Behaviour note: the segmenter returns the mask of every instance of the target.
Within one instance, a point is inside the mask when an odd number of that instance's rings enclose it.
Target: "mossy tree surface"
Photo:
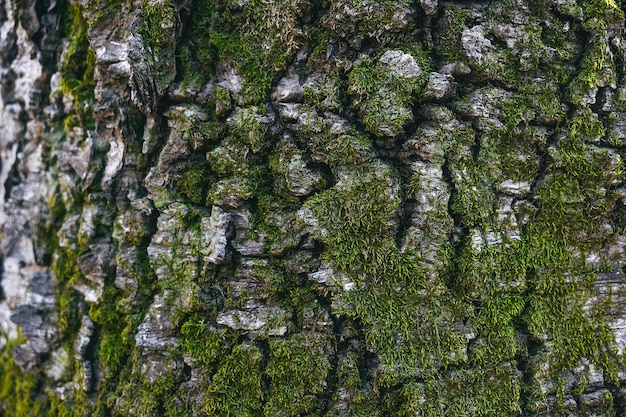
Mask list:
[[[52,273],[55,285],[55,312],[47,318],[58,332],[28,370],[13,359],[13,349],[38,340],[29,327],[16,339],[0,337],[0,415],[197,416],[609,416],[624,413],[626,291],[623,279],[626,237],[624,172],[626,113],[624,6],[618,1],[507,0],[493,3],[305,0],[195,1],[148,0],[106,8],[64,1],[56,80],[43,118],[59,107],[43,135],[44,165],[50,174],[46,216],[36,221],[43,247],[39,267]]]

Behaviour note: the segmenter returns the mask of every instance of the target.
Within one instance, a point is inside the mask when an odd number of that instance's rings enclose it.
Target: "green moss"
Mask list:
[[[137,288],[133,288],[131,295],[127,302],[122,299],[118,300],[117,308],[128,314],[135,313],[137,308],[141,308],[152,296],[154,282],[156,278],[154,272],[151,268],[149,259],[145,249],[148,242],[143,242],[132,265],[129,265],[126,260],[122,259],[118,254],[116,260],[118,267],[128,273],[130,278],[137,283]]]
[[[111,379],[118,375],[125,363],[125,361],[132,346],[129,343],[129,341],[122,337],[122,331],[113,331],[103,335],[98,347],[97,352],[106,379]]]
[[[605,320],[601,305],[586,311],[585,303],[594,294],[597,269],[587,265],[582,254],[601,249],[605,239],[611,239],[602,227],[603,219],[615,204],[617,197],[610,194],[599,193],[598,188],[612,183],[619,174],[613,170],[606,168],[609,156],[605,151],[585,143],[590,131],[596,131],[594,122],[590,124],[581,119],[585,113],[570,121],[568,132],[551,150],[547,176],[539,187],[536,202],[541,209],[526,228],[528,255],[533,267],[528,281],[529,291],[524,319],[532,336],[549,344],[548,357],[552,372],[571,369],[585,356],[604,369],[613,369],[611,355],[606,355],[605,347],[613,341],[613,335]]]
[[[214,177],[207,165],[205,161],[192,159],[181,163],[177,168],[182,172],[174,178],[172,186],[182,194],[187,199],[192,203],[198,205],[204,205],[210,185]]]
[[[320,140],[318,152],[325,156],[326,163],[336,172],[343,167],[355,165],[368,161],[371,144],[370,140],[362,133],[353,132],[350,134],[324,137],[323,141]]]
[[[79,257],[90,250],[84,241],[82,245],[75,241],[65,242],[65,246],[60,246],[58,232],[62,225],[74,214],[79,214],[82,210],[84,195],[77,195],[74,207],[66,208],[60,198],[52,198],[47,202],[52,205],[49,208],[52,213],[57,213],[55,217],[50,219],[41,231],[50,233],[46,238],[47,249],[52,255],[51,270],[56,279],[56,289],[57,293],[56,302],[59,313],[58,324],[61,339],[68,345],[69,352],[74,335],[80,326],[79,295],[74,286],[78,284],[86,283],[79,265]]]
[[[556,84],[548,84],[530,83],[520,86],[517,93],[513,95],[511,99],[501,104],[504,111],[504,122],[508,131],[520,124],[527,125],[532,122],[539,119],[544,124],[558,124],[564,119],[566,115],[561,103],[560,93]]]
[[[181,37],[180,44],[176,52],[176,57],[179,63],[179,76],[182,77],[181,87],[184,89],[194,90],[198,91],[205,85],[208,80],[208,77],[201,64],[195,57],[196,52],[194,43],[190,37],[193,36],[187,33],[183,33]]]
[[[201,4],[199,16],[193,19],[199,28],[198,47],[200,60],[205,70],[210,70],[213,66],[216,54],[222,62],[231,62],[243,76],[244,82],[239,100],[240,104],[246,105],[263,103],[267,100],[270,86],[277,72],[285,68],[289,59],[301,44],[303,36],[299,21],[307,9],[308,3],[300,0],[287,0],[264,2],[255,0],[241,4],[230,2]]]
[[[267,126],[261,120],[262,116],[266,111],[262,108],[254,106],[253,107],[239,108],[231,118],[231,122],[229,126],[229,132],[243,143],[249,146],[253,152],[258,153],[262,151],[267,146],[266,139]]]
[[[350,351],[348,353],[339,357],[336,369],[338,392],[333,398],[335,405],[325,416],[330,417],[339,417],[345,415],[347,410],[349,416],[358,417],[377,417],[382,416],[382,407],[378,404],[379,397],[366,387],[361,378],[358,365],[360,359],[354,352]]]
[[[347,42],[350,48],[354,50],[361,50],[365,42],[378,46],[386,46],[396,44],[403,38],[410,38],[414,34],[415,23],[409,19],[403,21],[400,16],[404,17],[408,10],[412,5],[411,1],[405,0],[394,1],[382,0],[370,3],[355,0],[342,2],[330,1],[323,2],[328,11],[327,15],[321,20],[322,26],[329,35]]]
[[[418,77],[408,78],[397,74],[382,62],[375,62],[372,58],[365,56],[354,62],[348,81],[348,91],[353,97],[353,107],[358,109],[363,123],[368,131],[378,136],[387,136],[394,137],[404,132],[403,128],[413,117],[411,106],[427,79],[430,65],[427,60],[427,56],[418,45],[410,45],[399,49],[411,56],[423,72]]]
[[[163,410],[172,409],[173,395],[180,382],[178,377],[172,369],[154,369],[154,374],[149,377],[142,376],[132,393],[125,395],[126,398],[132,398],[133,403],[131,409],[124,415],[149,416],[153,416],[166,415]],[[151,370],[146,366],[146,372]]]
[[[180,19],[174,5],[167,0],[159,1],[142,0],[142,13],[137,30],[141,35],[146,47],[149,70],[154,80],[157,99],[164,94],[177,75],[176,63],[177,31],[180,24]],[[148,109],[151,111],[156,109]]]
[[[73,408],[73,404],[69,402],[64,402],[57,398],[53,398],[51,405],[50,410],[48,415],[52,415],[60,417],[72,417],[78,415]]]
[[[222,358],[210,385],[205,399],[205,408],[208,415],[232,417],[253,417],[261,415],[262,406],[264,397],[262,389],[262,370],[263,356],[257,347],[242,344],[235,347],[230,354]]]
[[[229,131],[230,135],[223,139],[219,146],[207,153],[206,157],[213,171],[222,176],[241,175],[245,175],[250,169],[247,162],[254,157],[248,155],[252,152],[257,153],[261,153],[267,145],[265,132],[267,128],[261,123],[256,108],[251,109],[240,109],[232,118],[232,122]]]
[[[227,176],[241,174],[245,175],[248,168],[246,162],[246,160],[249,149],[236,139],[230,136],[223,140],[219,146],[207,153],[206,157],[212,170],[221,176]]]
[[[296,213],[298,207],[296,202],[289,202],[284,199],[273,196],[262,195],[259,199],[259,213],[261,218],[257,225],[257,230],[267,236],[265,240],[266,248],[272,255],[277,256],[287,253],[291,249],[297,247],[301,240],[302,226],[298,221]],[[273,288],[268,282],[268,289]],[[303,265],[307,262],[302,259]],[[295,256],[299,256],[296,252]]]
[[[474,318],[471,323],[478,336],[472,345],[469,356],[470,362],[478,369],[490,368],[514,359],[518,353],[519,347],[516,338],[516,326],[526,306],[526,301],[522,295],[503,292],[479,304]]]
[[[215,110],[215,115],[219,117],[224,117],[232,108],[230,91],[226,89],[219,86],[216,86],[213,93],[212,98],[214,102]]]
[[[303,100],[304,104],[309,105],[319,111],[328,111],[339,112],[343,107],[346,100],[344,83],[337,70],[330,70],[314,82],[312,82],[303,86]]]
[[[467,28],[468,23],[472,16],[472,11],[467,9],[462,9],[455,5],[446,5],[444,11],[441,29],[437,32],[439,35],[435,43],[435,51],[446,60],[453,61],[459,61],[463,62],[467,61],[466,55],[461,48],[461,36],[464,29]]]
[[[298,201],[298,196],[293,194],[291,190],[295,188],[306,187],[311,192],[325,188],[326,183],[323,177],[317,172],[311,170],[307,167],[307,163],[302,152],[292,143],[283,141],[278,144],[270,156],[269,166],[273,174],[275,193],[289,201]]]
[[[300,335],[285,339],[270,339],[270,356],[265,373],[269,380],[269,389],[267,401],[264,407],[264,416],[269,417],[279,415],[294,417],[307,413],[318,414],[324,403],[322,399],[326,384],[326,379],[331,366],[327,354],[319,354],[324,349],[316,345],[327,343],[323,340],[316,340],[316,335],[312,334],[306,338]]]
[[[529,212],[530,224],[519,224],[521,237],[476,248],[468,236],[456,254],[449,256],[452,293],[440,283],[428,282],[419,259],[401,253],[390,237],[395,235],[393,224],[398,206],[389,183],[382,179],[394,175],[377,166],[382,173],[376,176],[367,168],[369,141],[359,135],[329,136],[313,139],[310,146],[325,151],[327,163],[342,185],[317,194],[303,205],[317,220],[308,225],[312,236],[324,244],[322,260],[355,284],[351,290],[337,286],[328,291],[337,313],[360,321],[369,349],[378,353],[381,363],[374,382],[377,387],[401,386],[400,391],[388,397],[390,415],[519,415],[522,383],[514,362],[527,349],[515,330],[527,325],[532,340],[545,348],[551,378],[566,369],[573,369],[582,357],[588,357],[604,369],[611,369],[605,348],[612,340],[599,306],[585,313],[582,307],[592,294],[594,274],[577,254],[600,248],[601,240],[611,238],[591,232],[601,229],[602,220],[617,201],[612,193],[597,189],[619,183],[620,173],[613,153],[589,145],[605,135],[603,124],[587,109],[581,109],[565,124],[566,113],[561,104],[561,88],[571,74],[567,71],[559,73],[555,83],[533,83],[518,77],[511,100],[501,104],[503,128],[480,138],[477,144],[472,133],[456,136],[444,150],[457,192],[452,208],[464,227],[472,227],[481,234],[494,233],[495,237],[508,234],[507,225],[494,221],[498,213],[500,184],[507,179],[531,182],[540,175],[535,202],[539,210]],[[369,57],[356,61],[348,80],[349,89],[366,129],[371,131],[384,119],[368,119],[363,106],[374,101],[387,80],[377,72],[377,64]],[[548,49],[559,43],[571,43],[570,35],[562,36],[534,26],[536,32],[526,41],[545,52],[514,74],[539,72],[572,58],[573,50],[549,59]],[[546,176],[540,173],[540,158],[532,158],[545,148],[547,135],[533,129],[533,123],[559,126],[558,141],[547,150]],[[454,323],[464,320],[476,336],[471,345],[454,330]],[[360,389],[358,375],[340,377],[356,398]],[[465,15],[458,26],[458,37],[472,14],[462,11]],[[462,53],[440,52],[450,59],[463,59]],[[596,73],[609,67],[601,63],[590,69]],[[479,393],[472,387],[477,384],[489,387]],[[575,329],[568,342],[566,329]],[[409,102],[416,97],[398,94]],[[416,194],[419,180],[415,178],[413,187]],[[510,60],[515,57],[504,54],[502,59]],[[472,146],[478,151],[473,155],[468,151]],[[521,162],[519,155],[531,155]],[[577,80],[586,78],[584,71]]]
[[[75,282],[84,279],[78,265],[78,255],[68,250],[59,249],[60,253],[53,262],[52,269],[55,277],[60,277],[64,278],[57,283],[57,299],[58,311],[60,312],[58,324],[59,330],[61,337],[65,339],[67,343],[71,343],[71,339],[78,329],[80,325],[79,310],[79,297],[77,291],[72,287]]]
[[[146,0],[143,3],[143,17],[139,29],[146,43],[151,47],[157,50],[166,46],[171,40],[171,28],[176,25],[176,13],[174,7],[166,0],[161,3],[151,5],[150,1]]]
[[[110,23],[119,14],[128,13],[129,9],[133,7],[132,2],[125,0],[96,0],[93,4],[94,13],[90,24],[94,27],[96,27]]]
[[[228,135],[214,148],[205,155],[211,169],[217,176],[217,181],[209,184],[206,200],[206,205],[230,205],[237,201],[250,200],[263,194],[268,190],[270,177],[268,173],[266,164],[263,160],[270,142],[266,133],[267,127],[261,118],[261,110],[255,106],[246,108],[239,108],[228,120]]]
[[[570,72],[564,68],[562,62],[566,62],[573,59],[576,55],[574,44],[575,35],[574,31],[568,31],[565,23],[556,22],[551,28],[543,28],[540,33],[546,48],[551,48],[551,50],[555,50],[558,58],[559,59],[555,62],[547,57],[543,61],[549,70],[548,74],[554,77],[561,85],[569,79]]]
[[[606,30],[608,25],[613,22],[624,20],[624,13],[615,0],[593,0],[591,1],[586,1],[582,7],[585,19],[582,24],[583,30],[593,33],[600,33]]]
[[[61,78],[61,87],[64,95],[72,98],[73,104],[73,111],[64,120],[64,124],[67,131],[71,131],[73,126],[78,126],[84,129],[92,129],[96,126],[93,117],[93,107],[95,103],[94,89],[95,85],[94,77],[95,61],[95,54],[90,46],[87,33],[88,28],[82,9],[79,5],[71,3],[66,10],[63,22],[62,32],[69,40],[69,44],[61,60],[60,66]]]
[[[0,414],[7,417],[36,416],[41,416],[48,415],[47,410],[47,397],[37,396],[41,376],[36,373],[22,372],[13,359],[13,349],[26,341],[22,336],[17,339],[9,339],[5,346],[0,351]],[[1,334],[0,337],[6,341],[6,336]]]
[[[600,402],[593,401],[581,399],[581,411],[589,415],[600,415],[608,417],[616,417],[618,411],[614,407],[614,400],[613,395],[610,391],[605,391],[602,396]]]
[[[520,406],[519,401],[521,389],[521,381],[514,366],[510,364],[505,364],[499,367],[452,371],[443,375],[437,380],[431,380],[424,383],[410,383],[405,385],[396,393],[389,396],[386,401],[387,407],[393,410],[399,410],[397,415],[406,417],[418,415],[431,417],[440,416],[481,416],[485,417],[498,416],[516,416],[520,414]]]
[[[429,374],[463,360],[464,338],[454,333],[454,322],[459,319],[460,310],[452,298],[440,284],[427,284],[426,277],[418,260],[399,251],[392,237],[394,233],[392,223],[400,200],[394,197],[393,182],[394,174],[381,167],[369,168],[365,164],[343,180],[346,184],[341,191],[333,189],[317,194],[304,205],[313,212],[319,227],[312,234],[327,246],[321,258],[338,271],[346,273],[354,285],[352,289],[346,287],[334,289],[338,305],[343,306],[337,313],[358,319],[364,326],[366,340],[371,349],[379,354],[382,362],[377,374],[377,383],[383,386],[393,386],[404,377]]]
[[[330,399],[346,401],[348,410],[330,409],[327,415],[519,416],[522,384],[516,361],[526,347],[515,330],[525,327],[548,364],[547,381],[577,366],[585,356],[609,375],[616,369],[614,352],[606,348],[613,339],[601,305],[587,311],[584,303],[593,296],[597,270],[586,265],[582,256],[616,238],[602,228],[620,196],[613,190],[623,178],[620,160],[611,151],[593,145],[607,134],[602,121],[585,105],[585,93],[613,80],[604,40],[595,40],[566,94],[578,109],[566,123],[560,89],[571,73],[561,69],[554,84],[531,82],[533,72],[560,66],[574,56],[572,51],[555,45],[573,44],[573,34],[552,21],[552,27],[531,27],[523,48],[538,51],[523,67],[513,68],[502,77],[512,85],[512,99],[500,104],[504,128],[477,138],[472,130],[436,139],[446,142],[431,162],[448,165],[456,193],[451,208],[460,230],[500,236],[508,231],[497,221],[499,183],[505,179],[525,181],[539,177],[528,224],[519,223],[521,238],[478,247],[466,235],[454,252],[448,245],[440,251],[438,275],[430,273],[418,251],[400,249],[396,239],[401,206],[400,175],[386,165],[373,163],[375,152],[367,135],[358,133],[334,134],[321,123],[302,126],[302,139],[316,161],[327,163],[339,184],[312,196],[301,209],[316,220],[305,225],[306,216],[296,219],[300,199],[278,200],[266,165],[272,141],[262,120],[264,108],[249,107],[231,112],[233,98],[228,90],[217,86],[209,103],[212,120],[229,118],[227,133],[214,122],[189,124],[181,135],[200,156],[209,150],[205,161],[189,160],[177,165],[172,185],[181,200],[195,205],[216,204],[237,198],[255,203],[254,233],[266,235],[267,248],[277,259],[256,261],[252,273],[260,287],[235,299],[227,285],[219,286],[211,280],[233,279],[233,270],[202,271],[199,258],[187,263],[175,249],[167,262],[168,278],[152,286],[154,279],[145,250],[150,234],[137,234],[119,247],[140,246],[138,265],[126,265],[146,294],[128,305],[120,303],[126,297],[107,283],[103,303],[91,305],[88,313],[98,328],[94,354],[105,379],[98,388],[97,415],[110,415],[121,392],[129,403],[117,410],[120,415],[150,415],[189,415],[196,405],[175,401],[185,388],[177,375],[163,374],[150,381],[139,378],[145,365],[131,338],[143,316],[141,308],[154,290],[170,289],[185,306],[176,305],[176,320],[180,320],[180,346],[172,355],[201,369],[204,409],[193,413],[223,416],[317,415],[325,411]],[[186,48],[198,52],[198,64],[187,50],[185,71],[203,81],[216,71],[216,61],[233,66],[245,77],[239,104],[264,104],[274,79],[286,67],[300,43],[300,10],[301,1],[194,2],[191,15],[194,27]],[[343,107],[342,90],[348,89],[365,128],[371,133],[384,124],[402,133],[425,80],[399,80],[371,57],[361,57],[346,78],[337,67],[327,69],[324,82],[304,90],[305,111],[340,111]],[[291,310],[294,317],[286,339],[255,335],[256,339],[240,344],[241,333],[214,327],[215,312],[202,303],[201,291],[208,282],[226,293],[225,306],[238,306],[253,295]],[[21,375],[5,349],[0,354],[0,415],[75,415],[88,413],[84,393],[72,396],[66,401],[32,398],[39,376]],[[82,308],[73,285],[84,280],[77,262],[89,239],[81,239],[74,249],[58,249],[55,227],[69,215],[59,202],[53,204],[48,231],[55,275],[59,278],[60,323],[64,342],[71,348]],[[93,87],[93,53],[89,50],[85,24],[77,7],[72,5],[70,40],[64,71],[64,93],[73,95],[85,113],[68,116],[65,127],[88,126]],[[330,364],[336,337],[298,328],[311,325],[307,317],[327,311],[315,300],[327,297],[333,313],[359,327],[367,346],[358,353],[340,351],[335,370]],[[459,42],[462,30],[471,23],[472,11],[445,5],[436,54],[454,62],[466,59]],[[166,47],[175,12],[171,5],[151,7],[145,2],[142,31],[151,48]],[[593,35],[607,27],[611,1],[585,3],[585,29]],[[317,270],[316,262],[330,265],[348,286],[303,284],[303,272]],[[546,135],[536,139],[531,132],[534,123],[556,126],[541,174],[538,157],[521,162],[519,156],[544,152]],[[598,409],[582,401],[585,383],[580,383],[575,394],[584,412],[611,416],[613,399],[609,392]],[[292,254],[306,230],[325,247],[320,260],[302,250]],[[277,147],[268,162],[274,177],[285,174],[283,167],[293,151]],[[364,351],[375,352],[380,363],[372,383],[363,375]],[[200,213],[180,218],[181,233],[199,230]],[[416,198],[424,189],[419,173],[403,190]],[[452,222],[446,200],[438,210],[436,222]],[[561,404],[567,390],[562,382],[550,390]],[[410,52],[428,73],[428,62],[418,47]],[[505,67],[521,57],[504,53]],[[548,48],[557,49],[555,63],[548,63]],[[549,13],[547,2],[533,1],[533,6]],[[327,41],[320,37],[318,54],[326,54]],[[191,252],[199,257],[200,243],[193,241]],[[473,334],[471,344],[461,328],[466,325]],[[139,363],[132,373],[124,364]]]
[[[231,349],[235,336],[234,332],[212,329],[209,325],[208,319],[197,313],[193,313],[181,326],[181,335],[180,346],[183,352],[190,355],[197,365],[203,369],[209,370]]]
[[[119,375],[134,346],[134,341],[132,337],[129,337],[129,332],[133,332],[136,327],[136,324],[131,323],[125,309],[119,305],[124,294],[110,283],[105,286],[102,297],[107,302],[95,303],[91,304],[89,308],[89,316],[98,327],[100,332],[99,339],[96,345],[95,354],[98,359],[105,377],[107,381],[113,382]]]
[[[468,297],[475,300],[491,300],[494,296],[502,291],[513,290],[522,294],[525,288],[524,281],[527,272],[528,264],[525,243],[520,241],[507,238],[505,233],[490,230],[484,234],[491,233],[503,240],[500,244],[490,246],[484,242],[484,235],[479,233],[483,243],[479,245],[473,242],[473,236],[469,236],[462,249],[458,262],[458,270],[457,289]]]
[[[585,357],[597,360],[600,349],[612,341],[614,336],[608,326],[596,321],[591,321],[587,318],[583,308],[583,304],[579,297],[583,295],[590,296],[589,290],[581,291],[583,285],[589,286],[589,282],[582,282],[578,281],[570,285],[557,283],[566,280],[562,277],[541,275],[538,279],[538,285],[545,284],[549,280],[553,284],[544,290],[535,291],[528,299],[528,307],[525,318],[531,335],[540,340],[548,339],[552,348],[548,358],[553,373],[574,368],[581,358]]]
[[[603,37],[596,37],[592,44],[586,48],[585,54],[580,65],[580,70],[568,85],[567,90],[567,98],[574,104],[580,107],[584,107],[591,100],[587,96],[592,92],[595,101],[595,94],[592,90],[596,89],[601,86],[608,85],[616,82],[615,76],[616,72],[613,61],[609,57],[610,49],[606,39]]]

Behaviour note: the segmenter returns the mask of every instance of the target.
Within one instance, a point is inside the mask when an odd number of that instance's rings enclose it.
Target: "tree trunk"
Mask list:
[[[626,255],[626,194],[623,159],[626,153],[626,103],[624,11],[621,0],[513,0],[482,2],[383,0],[135,0],[0,0],[0,285],[0,415],[123,416],[617,416],[626,414],[626,288],[622,274]]]

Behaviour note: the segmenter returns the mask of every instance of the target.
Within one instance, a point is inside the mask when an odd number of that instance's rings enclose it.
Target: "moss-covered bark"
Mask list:
[[[2,115],[8,121],[0,148],[2,270],[0,308],[0,415],[193,416],[617,416],[625,413],[626,288],[623,277],[626,236],[624,170],[626,127],[624,10],[620,0],[509,0],[492,3],[440,1],[172,0],[120,1],[4,2],[0,20],[7,41],[2,44]]]

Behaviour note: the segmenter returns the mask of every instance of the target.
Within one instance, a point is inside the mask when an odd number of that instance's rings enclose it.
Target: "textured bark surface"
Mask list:
[[[618,416],[626,414],[626,288],[623,276],[626,236],[626,103],[624,9],[620,0],[510,0],[493,2],[380,0],[135,0],[0,0],[0,415],[155,416]]]

